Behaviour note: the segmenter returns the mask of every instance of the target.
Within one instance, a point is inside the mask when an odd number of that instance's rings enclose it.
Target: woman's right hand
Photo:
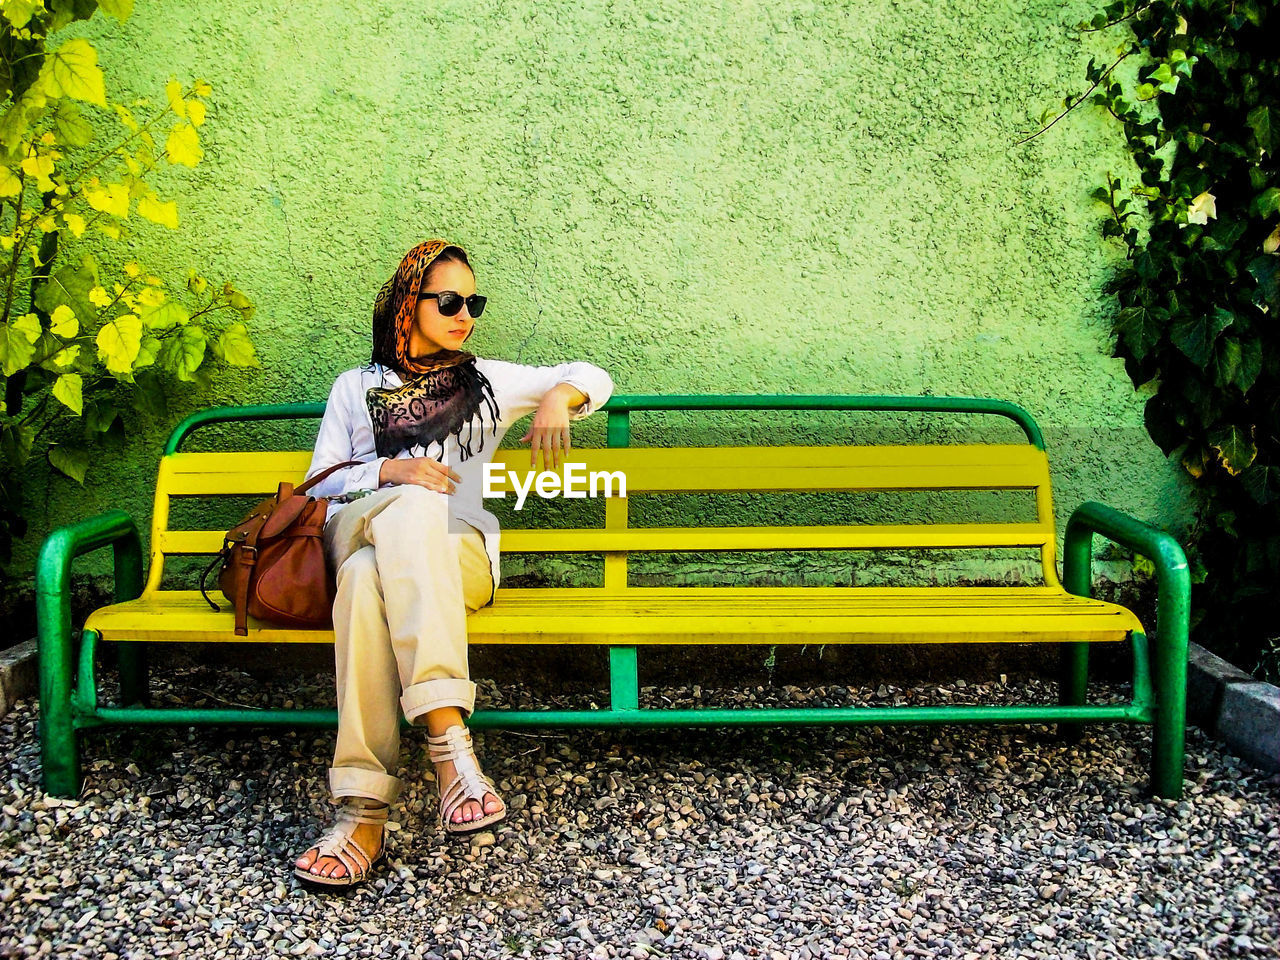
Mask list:
[[[440,492],[451,494],[455,492],[455,482],[462,479],[453,469],[427,457],[387,459],[382,464],[379,474],[379,484],[415,484]]]

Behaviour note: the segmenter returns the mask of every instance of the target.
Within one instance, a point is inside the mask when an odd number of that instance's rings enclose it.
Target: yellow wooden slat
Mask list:
[[[504,552],[537,551],[599,552],[608,550],[651,551],[728,550],[1009,547],[1036,547],[1053,535],[1038,524],[939,524],[755,527],[669,527],[616,530],[503,530],[502,545]]]
[[[661,528],[541,530],[503,529],[502,548],[504,553],[533,552],[682,551],[709,550],[900,549],[989,548],[1039,547],[1054,535],[1037,524],[946,524],[756,527],[665,527]],[[225,531],[165,531],[158,537],[158,548],[167,554],[213,554],[221,548]]]
[[[574,449],[570,461],[585,464],[584,472],[622,471],[628,493],[673,492],[931,489],[1033,489],[1049,482],[1045,454],[1029,445],[967,445]],[[163,458],[158,482],[162,491],[174,495],[272,493],[283,478],[300,483],[310,463],[309,451],[265,453],[179,453]],[[525,450],[497,450],[493,462],[522,476],[528,471]],[[496,489],[511,491],[509,479],[496,485]]]
[[[753,604],[790,612],[819,616],[849,611],[888,609],[911,610],[947,610],[992,613],[1026,610],[1043,612],[1092,610],[1100,601],[1068,595],[1049,587],[1011,587],[988,590],[966,587],[869,587],[771,586],[765,587],[703,586],[695,587],[632,587],[623,592],[594,588],[531,588],[501,587],[499,593],[513,609],[536,611],[540,617],[570,605],[584,605],[593,610],[621,616],[628,613],[674,615],[733,609]]]
[[[625,589],[628,581],[628,554],[618,551],[605,553],[603,564],[603,576],[605,589]],[[615,534],[628,528],[629,518],[629,500],[625,498],[608,498],[605,505],[605,526],[608,531]]]
[[[312,453],[294,451],[254,453],[181,453],[168,455],[161,460],[157,483],[158,491],[172,495],[266,494],[275,492],[280,482],[286,480],[302,483],[310,463]]]
[[[469,642],[573,644],[591,643],[691,644],[696,643],[825,643],[1099,641],[1119,640],[1142,626],[1129,610],[1100,601],[1072,596],[1050,588],[664,588],[617,593],[594,588],[500,589],[494,604],[474,613],[468,620]],[[96,611],[85,625],[109,640],[236,641],[226,605],[221,613],[214,613],[196,591],[164,591]],[[332,639],[329,631],[302,631],[263,627],[251,630],[251,640],[279,642],[321,642]],[[549,595],[558,595],[560,603],[548,606]]]
[[[1027,444],[906,444],[889,445],[674,447],[573,448],[570,459],[601,469],[645,465],[664,470],[754,468],[770,464],[810,467],[886,465],[931,467],[940,465],[1030,467],[1045,462],[1045,453]],[[226,473],[302,475],[310,465],[311,451],[295,451],[171,453],[162,461],[174,475]],[[527,470],[528,450],[506,447],[495,452],[493,460],[508,469]]]
[[[571,458],[585,464],[585,472],[620,471],[626,476],[627,493],[667,492],[867,490],[896,489],[1032,489],[1048,481],[1045,453],[1027,445],[905,445],[895,446],[643,448],[578,450]],[[529,468],[510,452],[501,451],[494,457],[523,475]],[[495,488],[510,491],[509,480]]]

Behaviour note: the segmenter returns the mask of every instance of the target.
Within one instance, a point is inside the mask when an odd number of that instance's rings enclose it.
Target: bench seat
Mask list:
[[[828,643],[1124,641],[1130,631],[1142,631],[1140,621],[1127,608],[1048,587],[718,587],[630,588],[624,593],[597,588],[502,588],[493,603],[468,617],[468,642],[537,644]],[[249,620],[249,637],[235,637],[228,603],[215,613],[196,590],[157,591],[132,600],[98,609],[85,624],[105,641],[195,641],[332,642],[332,631],[287,629]]]

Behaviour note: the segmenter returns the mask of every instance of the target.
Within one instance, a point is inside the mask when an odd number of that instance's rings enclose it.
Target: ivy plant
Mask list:
[[[1149,436],[1194,479],[1199,505],[1191,545],[1199,573],[1194,595],[1197,640],[1244,666],[1273,675],[1280,568],[1280,188],[1275,151],[1280,142],[1280,15],[1276,0],[1116,0],[1079,28],[1103,33],[1118,44],[1112,56],[1089,62],[1085,92],[1064,101],[1064,110],[1043,119],[1040,134],[1082,103],[1104,110],[1117,121],[1138,170],[1137,183],[1112,175],[1093,194],[1102,212],[1102,233],[1123,247],[1126,258],[1106,288],[1115,299],[1114,356],[1121,358],[1134,385],[1151,391],[1144,417]],[[1132,57],[1140,69],[1121,80],[1119,65]]]
[[[10,562],[13,539],[27,530],[21,487],[33,456],[43,457],[56,472],[82,484],[93,460],[92,448],[107,434],[121,432],[126,412],[163,415],[171,388],[181,383],[207,387],[216,364],[258,365],[248,326],[255,305],[229,282],[212,283],[193,268],[167,281],[130,253],[134,225],[177,230],[180,218],[176,199],[162,198],[147,180],[158,167],[195,167],[203,157],[200,133],[212,89],[208,83],[169,81],[161,104],[138,98],[127,105],[109,99],[95,48],[83,38],[57,42],[54,34],[73,21],[87,19],[99,10],[122,21],[130,15],[133,0],[3,0],[0,10],[0,320],[0,571]],[[99,256],[74,251],[92,239]]]

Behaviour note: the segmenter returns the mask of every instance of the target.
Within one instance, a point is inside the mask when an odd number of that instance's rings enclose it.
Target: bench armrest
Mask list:
[[[1185,743],[1185,706],[1190,617],[1191,578],[1184,551],[1173,536],[1100,503],[1086,501],[1070,517],[1065,533],[1063,583],[1068,592],[1083,596],[1091,595],[1092,540],[1095,532],[1148,557],[1155,566],[1157,582],[1157,608],[1151,672],[1155,696],[1151,721],[1153,725],[1151,783],[1155,796],[1172,799],[1182,798]],[[1067,691],[1070,699],[1082,694],[1084,656],[1068,657],[1077,666]],[[1134,634],[1135,700],[1139,697],[1140,658],[1145,659],[1145,646]]]
[[[115,510],[52,531],[40,549],[36,572],[36,591],[40,685],[40,734],[44,789],[60,797],[78,796],[80,788],[80,768],[76,721],[72,699],[73,655],[70,584],[71,566],[76,558],[109,545],[114,552],[115,598],[119,602],[140,596],[143,582],[141,542],[136,524],[125,511]],[[92,687],[92,662],[89,658],[89,682]],[[122,688],[129,683],[122,668]]]
[[[1099,534],[1150,559],[1155,567],[1157,583],[1157,634],[1163,645],[1186,646],[1189,628],[1191,583],[1188,564],[1182,547],[1172,535],[1100,503],[1086,501],[1071,515],[1066,528],[1063,555],[1063,582],[1067,592],[1086,597],[1092,595],[1092,542],[1094,534]]]
[[[133,599],[141,595],[143,582],[141,539],[135,522],[124,510],[111,510],[102,514],[57,529],[48,536],[40,551],[36,572],[36,593],[41,655],[51,646],[56,637],[67,637],[70,633],[70,579],[72,562],[79,557],[107,546],[112,546],[114,557],[114,594],[117,602]]]

